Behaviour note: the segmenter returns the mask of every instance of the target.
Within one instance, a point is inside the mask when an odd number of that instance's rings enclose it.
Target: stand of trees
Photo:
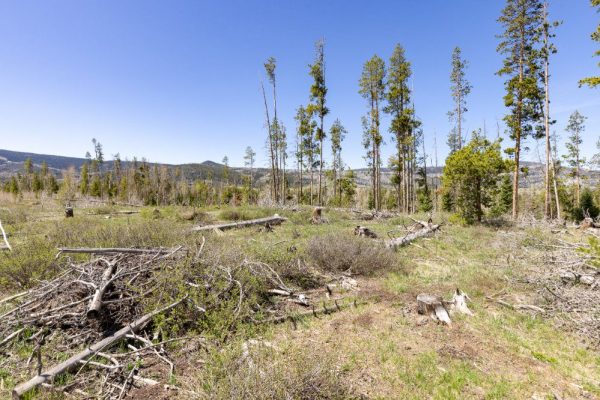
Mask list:
[[[60,180],[44,164],[35,168],[29,159],[22,171],[2,182],[2,189],[17,196],[25,192],[57,194],[68,200],[76,196],[143,202],[147,204],[180,204],[201,205],[254,203],[260,201],[281,205],[285,203],[366,207],[378,210],[387,208],[409,213],[442,209],[458,212],[465,221],[478,221],[487,215],[494,216],[507,212],[509,206],[513,218],[518,218],[523,198],[520,194],[521,183],[527,172],[521,161],[529,139],[545,139],[545,163],[543,193],[540,209],[536,191],[527,189],[527,205],[547,218],[578,217],[594,205],[599,193],[586,189],[585,170],[590,164],[600,168],[600,154],[593,157],[589,165],[581,155],[585,117],[575,110],[565,128],[568,135],[567,154],[559,156],[556,145],[557,137],[550,130],[556,121],[550,119],[551,57],[557,50],[552,41],[559,23],[549,20],[549,2],[541,0],[506,0],[498,21],[502,28],[497,49],[504,59],[497,75],[504,78],[506,114],[504,118],[509,144],[504,150],[510,162],[502,160],[499,141],[489,142],[485,128],[475,131],[471,140],[465,145],[464,128],[468,97],[473,89],[467,75],[468,62],[458,46],[452,49],[450,63],[450,91],[452,107],[448,114],[451,124],[447,140],[449,151],[443,178],[437,181],[428,176],[425,133],[415,111],[411,64],[402,45],[396,44],[388,61],[375,54],[364,63],[358,82],[358,92],[366,102],[366,114],[362,117],[364,156],[369,172],[369,188],[357,187],[355,174],[345,166],[342,155],[343,143],[349,133],[338,117],[329,126],[328,89],[326,85],[325,40],[316,41],[313,62],[307,66],[311,84],[306,101],[295,110],[295,146],[288,148],[289,139],[278,109],[278,72],[276,59],[270,56],[263,65],[268,84],[261,83],[267,133],[268,179],[256,179],[256,153],[251,147],[245,148],[244,163],[247,172],[234,174],[225,158],[220,176],[191,180],[181,170],[137,160],[125,163],[115,154],[112,163],[105,161],[103,146],[94,139],[92,153],[86,153],[86,161],[79,170],[64,171]],[[395,150],[387,162],[391,175],[389,188],[382,183],[382,148],[385,144],[386,127]],[[600,82],[600,77],[593,76],[580,80],[580,84],[595,88]],[[600,24],[591,39],[600,43]],[[600,0],[591,0],[592,11],[600,7]],[[437,147],[434,160],[437,167]]]

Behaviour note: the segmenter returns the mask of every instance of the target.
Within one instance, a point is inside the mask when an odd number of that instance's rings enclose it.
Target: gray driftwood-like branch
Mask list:
[[[13,390],[13,399],[21,399],[23,395],[40,385],[52,381],[58,375],[74,368],[80,364],[80,362],[94,355],[100,351],[111,347],[131,332],[135,332],[147,324],[153,317],[178,305],[184,299],[181,299],[167,306],[147,314],[134,321],[118,331],[89,347],[65,361],[38,375],[30,380],[19,385]]]
[[[8,241],[6,233],[2,225],[1,220],[0,223],[0,231],[2,234],[5,245],[6,246],[0,247],[0,249],[6,249],[10,251],[12,251],[12,248],[9,242]]]
[[[63,253],[96,254],[114,254],[118,253],[135,254],[168,254],[172,252],[172,249],[158,248],[151,249],[129,248],[58,248],[59,254]]]
[[[229,223],[209,225],[203,226],[197,226],[191,229],[194,231],[200,231],[221,230],[234,229],[257,225],[278,225],[287,220],[287,218],[282,217],[276,214],[274,216],[250,220]]]
[[[432,222],[416,221],[414,229],[408,232],[405,236],[401,237],[394,238],[386,242],[386,247],[394,249],[405,246],[409,244],[413,241],[420,238],[428,236],[432,234],[440,228],[441,224],[433,224]]]

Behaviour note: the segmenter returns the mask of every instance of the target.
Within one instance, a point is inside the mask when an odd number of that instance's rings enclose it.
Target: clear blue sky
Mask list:
[[[263,61],[270,55],[278,59],[279,110],[290,134],[295,132],[294,111],[298,105],[307,103],[310,83],[307,65],[312,62],[314,40],[326,38],[326,78],[329,91],[328,102],[331,112],[325,123],[327,127],[338,117],[349,131],[342,156],[351,167],[363,167],[360,120],[367,106],[356,90],[363,62],[376,53],[387,61],[396,43],[402,43],[413,66],[415,104],[427,138],[428,152],[433,153],[433,135],[436,131],[440,164],[447,153],[445,139],[450,127],[446,114],[451,107],[448,78],[451,50],[459,44],[470,63],[468,77],[474,88],[468,100],[467,130],[482,127],[485,120],[489,135],[496,136],[496,124],[504,116],[502,79],[494,75],[502,61],[495,51],[500,28],[496,20],[505,1],[476,0],[318,1],[105,1],[21,1],[0,1],[0,148],[83,157],[95,136],[104,146],[107,156],[119,152],[123,157],[142,156],[152,161],[175,163],[220,160],[227,154],[232,165],[242,165],[244,149],[249,145],[257,150],[259,164],[266,165],[264,115],[259,83],[264,78]],[[584,153],[591,156],[600,133],[600,89],[577,88],[578,78],[600,73],[590,36],[600,19],[587,0],[551,0],[551,17],[565,21],[556,34],[559,52],[552,60],[552,105],[557,131],[565,138],[564,127],[569,114],[576,109],[588,117]],[[385,158],[393,151],[390,136],[386,131]],[[526,158],[537,160],[534,142]]]

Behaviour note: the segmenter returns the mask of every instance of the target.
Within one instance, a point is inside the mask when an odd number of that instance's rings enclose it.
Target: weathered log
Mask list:
[[[5,249],[7,249],[12,252],[12,248],[9,242],[8,241],[6,233],[2,225],[1,220],[0,223],[0,230],[2,234],[4,242],[5,242]]]
[[[229,223],[209,225],[203,226],[197,226],[191,229],[194,231],[200,231],[221,230],[241,228],[250,226],[259,225],[278,225],[287,220],[287,218],[282,217],[276,214],[274,216],[250,220]]]
[[[95,318],[99,316],[100,311],[102,307],[102,299],[105,292],[111,282],[116,269],[116,263],[107,262],[108,265],[103,274],[101,282],[99,286],[97,286],[93,297],[86,314],[88,318]]]
[[[184,299],[181,299],[163,308],[154,311],[143,316],[135,321],[109,336],[89,347],[79,353],[74,355],[67,360],[57,365],[29,380],[17,386],[13,391],[13,399],[21,399],[23,395],[40,385],[52,381],[57,375],[68,371],[78,366],[80,361],[88,358],[94,355],[101,350],[109,348],[131,332],[135,332],[147,324],[153,317],[178,305]]]
[[[396,248],[405,246],[417,239],[430,235],[439,229],[441,225],[430,223],[432,222],[416,221],[423,227],[415,231],[410,232],[404,236],[396,238],[390,240],[385,244],[389,248],[397,249]]]
[[[92,254],[113,254],[118,253],[141,254],[166,254],[170,253],[173,249],[153,248],[155,249],[126,248],[58,248],[59,253],[69,253]]]

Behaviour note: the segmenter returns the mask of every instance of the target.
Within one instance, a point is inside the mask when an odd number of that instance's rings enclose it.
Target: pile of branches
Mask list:
[[[600,270],[597,266],[599,256],[589,253],[590,245],[582,243],[572,243],[558,238],[551,243],[541,244],[544,249],[542,267],[533,271],[534,276],[528,279],[538,287],[537,291],[546,301],[545,309],[558,325],[575,332],[590,343],[593,347],[600,348],[600,317],[598,313],[598,304],[600,304]]]
[[[93,250],[103,254],[83,263],[68,262],[68,268],[53,280],[40,282],[37,287],[1,300],[0,350],[4,366],[11,368],[15,381],[36,372],[33,378],[18,385],[12,393],[16,399],[41,385],[50,390],[104,399],[122,399],[131,387],[138,384],[159,384],[157,380],[142,377],[140,373],[142,356],[145,366],[163,363],[169,376],[173,374],[174,365],[163,345],[174,340],[162,340],[160,331],[152,331],[152,318],[177,306],[181,300],[147,313],[144,309],[144,302],[159,286],[154,273],[182,255],[181,248],[171,250],[157,249],[129,253],[127,249]],[[61,385],[57,384],[61,375],[68,372],[74,373],[74,378]],[[19,351],[32,346],[32,350],[26,361]],[[60,353],[71,357],[61,363]],[[118,343],[121,351],[111,352]]]
[[[135,388],[152,386],[164,390],[184,390],[170,384],[179,361],[188,352],[220,345],[206,340],[197,333],[190,336],[170,337],[154,319],[160,314],[171,312],[169,319],[179,324],[181,335],[200,332],[210,324],[209,315],[222,315],[229,325],[228,332],[233,332],[237,323],[259,324],[295,321],[296,316],[330,313],[351,305],[343,295],[349,285],[340,277],[319,277],[322,287],[307,289],[285,282],[277,271],[266,263],[223,257],[219,254],[203,255],[204,239],[197,253],[193,254],[180,248],[171,249],[60,249],[59,257],[71,253],[91,253],[90,261],[76,263],[67,257],[66,269],[53,280],[43,281],[30,290],[0,300],[0,367],[11,371],[13,381],[21,382],[13,391],[13,396],[18,399],[37,387],[83,397],[110,399],[122,399]],[[185,349],[167,350],[167,344],[185,339]],[[304,266],[298,265],[298,270],[304,271]],[[177,264],[185,268],[173,268]],[[25,348],[28,356],[22,356]],[[60,379],[68,374],[68,379]]]

